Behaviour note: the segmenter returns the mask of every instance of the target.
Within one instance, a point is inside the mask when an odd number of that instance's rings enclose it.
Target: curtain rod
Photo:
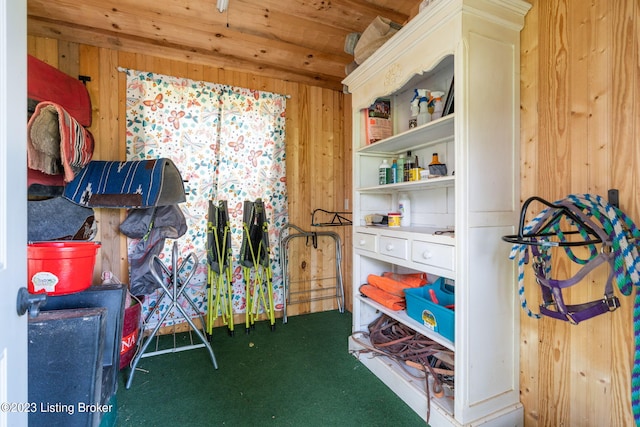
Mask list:
[[[117,66],[117,71],[125,73],[128,73],[128,71],[134,71],[142,73],[160,74],[161,75],[177,78],[182,78],[194,81],[197,81],[193,79],[188,77],[183,77],[173,76],[161,73],[157,73],[144,71],[123,67]],[[291,94],[283,94],[270,91],[255,89],[246,88],[244,89],[254,90],[258,91],[271,93],[277,95],[285,97],[287,99],[291,99]],[[204,80],[197,80],[209,83],[229,87],[241,87],[227,84],[211,82],[208,82]]]

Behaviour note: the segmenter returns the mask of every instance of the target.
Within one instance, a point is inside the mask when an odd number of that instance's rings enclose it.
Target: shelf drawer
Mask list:
[[[422,264],[438,267],[449,270],[454,270],[455,251],[453,246],[451,246],[415,240],[412,245],[412,261]]]
[[[376,236],[375,234],[356,232],[354,240],[354,248],[372,252],[376,252]]]
[[[379,243],[379,254],[385,255],[396,258],[403,259],[407,259],[407,253],[408,243],[406,239],[390,237],[386,236],[380,236]]]

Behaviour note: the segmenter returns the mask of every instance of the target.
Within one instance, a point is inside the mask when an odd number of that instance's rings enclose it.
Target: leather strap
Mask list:
[[[431,394],[429,390],[428,376],[433,377],[433,396],[438,397],[444,396],[443,384],[447,384],[449,388],[453,389],[453,362],[454,353],[440,344],[414,331],[410,328],[397,320],[383,314],[368,325],[368,331],[358,331],[353,333],[351,338],[363,348],[353,353],[372,353],[376,355],[384,355],[394,360],[411,375],[415,376],[415,374],[406,369],[406,365],[423,371],[425,383],[427,400],[427,423],[430,415],[430,404]]]

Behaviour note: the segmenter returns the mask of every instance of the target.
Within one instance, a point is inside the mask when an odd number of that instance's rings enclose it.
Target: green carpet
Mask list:
[[[237,325],[235,336],[229,337],[226,328],[215,328],[211,342],[220,369],[214,369],[206,349],[202,348],[156,356],[141,359],[130,389],[124,387],[128,370],[122,371],[117,396],[117,426],[366,426],[424,426],[425,422],[347,351],[347,339],[351,331],[351,314],[332,311],[292,317],[284,325],[279,319],[273,332],[265,321],[258,323],[249,335],[245,333],[244,325]],[[186,339],[189,334],[180,334],[179,339]]]

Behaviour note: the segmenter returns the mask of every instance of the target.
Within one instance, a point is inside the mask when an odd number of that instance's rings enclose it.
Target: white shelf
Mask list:
[[[408,316],[406,310],[401,310],[397,311],[391,310],[372,300],[361,295],[356,295],[355,298],[362,303],[370,306],[381,313],[387,314],[388,316],[405,324],[415,331],[431,339],[449,349],[455,352],[455,346],[453,342],[447,339],[438,333],[431,330]]]
[[[349,343],[349,348],[363,364],[398,394],[404,394],[408,405],[417,413],[426,415],[428,407],[425,382],[420,371],[407,366],[400,367],[397,362],[385,356],[374,356],[368,353],[358,353],[363,347],[350,336]],[[431,421],[442,417],[450,423],[455,423],[454,415],[454,401],[453,396],[449,389],[445,387],[445,396],[438,398],[431,396]],[[369,341],[362,337],[357,338],[370,346]],[[432,390],[432,380],[430,380],[430,390]],[[398,375],[401,380],[397,381]]]
[[[412,181],[393,184],[380,185],[357,188],[356,191],[363,193],[388,193],[390,194],[399,192],[412,191],[445,187],[453,187],[455,183],[455,176],[447,176],[416,181]]]
[[[455,113],[454,113],[417,127],[376,142],[372,144],[361,147],[358,151],[360,153],[399,153],[411,149],[419,149],[434,145],[448,139],[454,138],[454,131]]]
[[[357,354],[362,347],[350,337],[349,340],[349,349],[358,359],[364,365],[401,398],[416,413],[425,418],[428,410],[424,380],[420,380],[407,373],[412,371],[411,368],[400,368],[397,363],[384,356],[374,356],[365,353]],[[445,396],[441,398],[432,397],[430,402],[431,408],[429,424],[435,427],[442,426],[463,427],[454,417],[455,409],[454,399],[445,391]],[[498,412],[482,418],[473,423],[474,426],[491,427],[518,426],[522,424],[523,408],[519,402],[502,409]]]
[[[464,427],[479,425],[490,427],[523,425],[523,410],[519,400],[519,311],[515,269],[501,236],[514,233],[519,220],[519,36],[529,4],[521,0],[449,0],[436,2],[417,16],[344,80],[352,94],[353,146],[353,285],[353,331],[361,330],[380,315],[385,314],[455,352],[455,384],[453,396],[431,400],[430,425]],[[358,284],[365,282],[369,274],[386,272],[421,272],[455,281],[454,340],[450,340],[408,316],[405,310],[393,311],[359,293]],[[427,403],[423,381],[418,381],[390,359],[362,354],[358,358],[418,414],[426,419]],[[390,163],[409,150],[424,168],[436,152],[450,175],[425,180],[377,186],[380,163],[386,159]],[[448,90],[453,76],[455,81],[454,113],[409,130],[409,106],[415,89]],[[366,130],[362,112],[377,98],[391,98],[395,135],[369,145],[364,145]],[[399,193],[406,193],[411,201],[411,227],[364,226],[366,216],[398,211]],[[435,230],[453,230],[455,234],[435,234]],[[350,348],[357,344],[350,340]]]

